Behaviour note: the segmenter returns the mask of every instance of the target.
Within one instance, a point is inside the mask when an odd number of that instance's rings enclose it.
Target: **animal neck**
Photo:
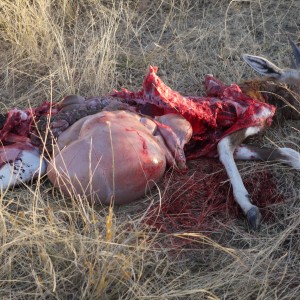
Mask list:
[[[249,96],[254,98],[262,102],[269,102],[269,100],[272,96],[275,97],[279,96],[279,97],[283,94],[288,90],[288,88],[287,84],[278,81],[272,78],[267,78],[259,79],[261,78],[257,78],[253,80],[248,80],[241,83],[240,82],[240,87],[244,93],[245,93]]]
[[[277,107],[277,114],[280,118],[289,119],[300,120],[300,113],[299,115],[300,108],[299,95],[295,92],[296,88],[292,86],[287,85],[286,83],[280,82],[275,79],[271,78],[264,78],[262,79],[257,79],[241,82],[240,86],[243,92],[249,96],[262,102],[266,102],[273,105]]]

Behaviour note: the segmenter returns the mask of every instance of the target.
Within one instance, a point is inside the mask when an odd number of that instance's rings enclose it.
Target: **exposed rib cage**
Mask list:
[[[189,157],[210,156],[216,156],[216,145],[222,138],[236,131],[253,126],[257,126],[263,128],[270,125],[276,108],[271,105],[257,101],[244,94],[238,86],[234,84],[227,87],[220,81],[208,74],[205,79],[205,86],[207,93],[206,97],[183,96],[170,88],[156,75],[157,67],[150,67],[149,72],[146,76],[143,83],[143,89],[137,92],[133,92],[123,89],[119,92],[115,91],[113,96],[125,99],[127,101],[142,104],[150,103],[163,109],[163,114],[174,110],[184,116],[191,124],[193,128],[193,140],[197,142],[196,151]]]

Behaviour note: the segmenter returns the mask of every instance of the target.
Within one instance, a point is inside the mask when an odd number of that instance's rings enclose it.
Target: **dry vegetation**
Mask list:
[[[155,195],[132,207],[112,210],[89,206],[84,198],[65,199],[53,189],[47,181],[42,179],[29,186],[19,187],[0,196],[0,299],[244,299],[299,299],[300,247],[299,231],[300,215],[299,192],[300,182],[299,173],[282,166],[269,164],[267,168],[271,170],[278,181],[280,192],[285,196],[285,201],[270,208],[275,217],[262,225],[258,232],[250,231],[243,220],[237,219],[218,227],[217,232],[199,232],[177,235],[173,239],[193,238],[195,242],[186,249],[173,251],[170,244],[162,243],[169,237],[165,233],[152,230],[142,222],[148,206],[159,197]],[[235,82],[255,76],[241,60],[241,54],[245,52],[269,57],[280,65],[287,65],[289,50],[286,33],[290,32],[296,41],[299,36],[299,1],[269,0],[236,1],[148,0],[127,1],[117,0],[0,0],[1,57],[0,62],[0,106],[3,111],[13,106],[25,107],[47,100],[57,101],[67,94],[78,93],[85,96],[105,94],[113,89],[123,86],[133,89],[139,87],[149,64],[158,65],[162,77],[170,86],[187,94],[201,94],[203,74],[212,73],[227,83]],[[299,131],[293,123],[286,123],[284,127],[272,129],[262,143],[289,146],[299,150]],[[244,177],[258,168],[266,168],[264,163],[238,163]]]

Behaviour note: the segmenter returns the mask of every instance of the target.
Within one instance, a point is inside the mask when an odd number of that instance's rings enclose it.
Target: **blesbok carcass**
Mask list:
[[[13,123],[5,119],[0,138],[4,145],[0,153],[0,186],[2,190],[16,183],[25,181],[24,173],[31,177],[44,168],[45,159],[37,156],[26,159],[21,154],[31,146],[35,152],[38,145],[43,155],[49,137],[55,137],[57,145],[48,160],[48,176],[51,182],[67,195],[77,194],[86,195],[92,199],[107,203],[113,198],[115,204],[127,203],[135,200],[143,194],[148,186],[159,180],[163,173],[167,163],[181,168],[185,168],[185,155],[191,159],[203,156],[219,158],[226,170],[232,186],[234,198],[243,211],[252,227],[256,228],[260,224],[261,216],[258,208],[252,204],[235,163],[234,159],[261,160],[277,160],[285,163],[296,169],[300,169],[300,154],[289,148],[268,149],[241,144],[245,139],[262,131],[270,125],[276,108],[269,104],[257,101],[250,93],[254,93],[264,96],[264,92],[257,89],[258,83],[246,83],[242,86],[248,96],[236,85],[227,86],[210,75],[205,76],[206,97],[185,97],[166,86],[158,76],[156,67],[150,67],[149,73],[145,77],[142,90],[138,92],[130,92],[126,89],[114,92],[111,96],[116,97],[114,102],[111,97],[97,97],[86,100],[80,96],[72,95],[51,107],[47,107],[43,113],[30,112],[25,115],[18,111]],[[296,70],[281,70],[265,59],[244,54],[244,59],[262,73],[269,75],[278,80],[288,80],[293,83],[292,77]],[[23,134],[23,143],[29,146],[24,149],[10,143],[18,141]],[[16,124],[20,129],[24,123],[27,130],[13,131]],[[46,115],[50,116],[50,125],[45,125]],[[183,147],[190,139],[192,128],[192,138],[183,151]]]
[[[295,150],[288,148],[262,148],[251,145],[241,144],[247,137],[255,135],[264,130],[271,125],[272,118],[275,112],[275,107],[266,103],[257,101],[243,93],[237,84],[226,86],[211,75],[205,75],[205,85],[207,97],[185,97],[167,87],[156,74],[157,68],[150,67],[149,73],[144,80],[143,89],[139,92],[131,92],[125,89],[113,95],[137,103],[150,103],[155,106],[163,108],[167,112],[171,109],[178,112],[191,123],[193,130],[192,140],[186,150],[187,159],[191,159],[203,156],[210,157],[218,157],[224,166],[232,186],[234,198],[247,217],[249,224],[256,229],[262,219],[259,209],[251,203],[250,197],[244,185],[234,159],[248,160],[281,161],[300,171],[300,154]]]

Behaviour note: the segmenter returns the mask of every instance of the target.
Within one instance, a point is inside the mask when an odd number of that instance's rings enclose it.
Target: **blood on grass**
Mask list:
[[[193,238],[185,239],[179,238],[174,235],[176,233],[203,233],[208,236],[214,233],[224,229],[224,225],[227,225],[237,219],[245,220],[243,214],[240,208],[234,200],[229,180],[225,171],[220,162],[214,159],[202,158],[189,162],[189,171],[184,174],[171,170],[166,173],[160,185],[162,191],[162,197],[161,201],[154,203],[144,219],[146,224],[165,234],[169,237],[169,242],[172,246],[180,248],[184,247],[193,243]],[[263,218],[263,223],[272,222],[273,216],[272,211],[268,207],[273,204],[279,203],[284,201],[284,197],[278,192],[276,182],[270,171],[264,168],[243,175],[243,180],[251,196],[253,203],[261,209]]]

